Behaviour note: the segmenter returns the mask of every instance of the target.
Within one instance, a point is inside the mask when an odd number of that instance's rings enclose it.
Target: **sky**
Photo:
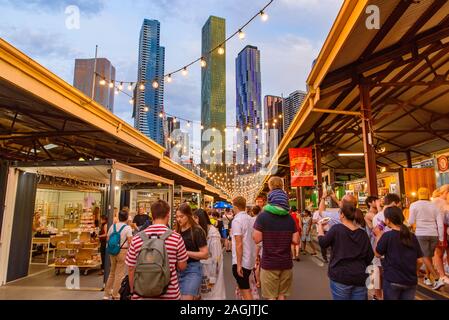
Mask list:
[[[73,84],[74,62],[75,58],[94,58],[95,46],[99,45],[99,57],[108,58],[116,68],[117,80],[135,81],[137,77],[138,46],[140,29],[144,18],[160,20],[161,25],[161,45],[166,48],[165,70],[166,74],[183,66],[201,56],[201,28],[211,14],[225,18],[227,35],[234,32],[270,1],[266,0],[138,0],[129,1],[109,0],[0,0],[0,36],[69,83]],[[267,23],[257,19],[244,30],[246,34],[245,40],[233,39],[227,45],[226,55],[227,71],[227,123],[231,126],[235,124],[236,95],[235,72],[235,57],[247,45],[257,46],[261,52],[262,96],[269,95],[287,96],[293,91],[306,88],[305,82],[310,71],[313,61],[318,55],[344,0],[275,0],[266,12],[269,16]],[[165,85],[165,110],[182,118],[201,121],[201,71],[198,63],[190,69],[187,77],[175,76],[172,83]],[[132,110],[128,97],[122,94],[116,98],[114,109],[116,115],[133,125]],[[66,28],[66,7],[76,5],[80,11],[80,29],[70,29]]]

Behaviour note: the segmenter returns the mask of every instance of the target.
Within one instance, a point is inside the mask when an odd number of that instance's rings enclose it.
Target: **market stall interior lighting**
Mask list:
[[[364,153],[339,153],[338,156],[341,157],[363,157],[364,155]]]

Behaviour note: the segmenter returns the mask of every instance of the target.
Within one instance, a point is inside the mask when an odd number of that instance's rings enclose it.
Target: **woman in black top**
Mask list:
[[[320,246],[324,248],[331,247],[331,257],[328,274],[330,281],[330,286],[332,294],[334,300],[368,300],[366,281],[368,276],[367,267],[371,264],[374,254],[367,233],[357,225],[356,220],[357,210],[352,203],[345,203],[341,209],[340,214],[341,224],[334,225],[324,236],[323,224],[318,223],[318,238]]]
[[[376,247],[376,257],[385,256],[382,260],[383,274],[383,287],[385,300],[414,300],[418,281],[416,270],[417,262],[423,255],[418,241],[415,235],[403,224],[404,218],[401,208],[395,207],[385,208],[384,214],[385,218],[385,224],[392,230],[383,234],[379,240]]]
[[[107,233],[108,217],[103,215],[101,218],[101,223],[99,235],[100,244],[101,262],[101,270],[99,274],[99,275],[103,275],[104,273],[104,267],[105,257],[107,242]]]
[[[203,269],[200,260],[205,260],[209,258],[208,246],[205,231],[195,222],[191,208],[188,203],[183,203],[178,209],[176,213],[176,222],[177,220],[176,230],[183,238],[189,259],[188,260],[188,264],[186,269],[178,274],[181,296],[181,300],[191,300],[200,295],[200,291],[203,273]]]

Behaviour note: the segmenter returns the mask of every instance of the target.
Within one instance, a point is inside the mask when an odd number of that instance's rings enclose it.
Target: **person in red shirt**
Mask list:
[[[297,208],[294,206],[292,206],[291,209],[291,216],[294,220],[298,231],[301,238],[302,225],[302,222],[300,218],[300,214],[297,212]],[[292,243],[291,247],[293,260],[300,261],[300,244],[296,245],[293,245]]]
[[[182,271],[186,269],[188,257],[185,245],[183,239],[179,233],[174,232],[165,240],[165,244],[168,255],[171,275],[171,279],[166,293],[153,299],[170,300],[179,300],[181,297],[177,273],[177,270]],[[155,234],[161,236],[168,230],[167,226],[169,222],[170,207],[166,201],[159,200],[152,204],[151,209],[153,217],[153,224],[143,231],[149,236]],[[130,289],[133,293],[134,274],[138,256],[142,248],[143,242],[140,236],[136,235],[132,240],[126,259],[126,263],[128,267]],[[143,299],[135,294],[133,294],[132,300]]]

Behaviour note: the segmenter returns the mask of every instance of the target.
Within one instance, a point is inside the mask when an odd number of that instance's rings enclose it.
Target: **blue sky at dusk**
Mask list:
[[[160,20],[161,26],[161,43],[166,49],[166,73],[179,68],[199,57],[201,53],[201,28],[211,14],[226,18],[227,35],[235,31],[269,1],[267,0],[146,0],[123,1],[113,0],[26,0],[22,1],[0,0],[0,36],[68,82],[73,84],[74,58],[93,58],[95,50],[95,44],[99,44],[99,56],[108,58],[117,69],[117,80],[136,81],[139,33],[144,18]],[[305,89],[305,82],[313,60],[318,54],[341,6],[343,0],[275,0],[268,10],[269,20],[264,23],[257,19],[247,28],[245,40],[233,39],[227,46],[227,109],[228,125],[235,125],[235,59],[239,51],[247,44],[257,46],[261,51],[262,94],[287,95],[297,89]],[[201,117],[200,99],[201,95],[201,80],[200,65],[191,68],[187,79],[178,74],[172,83],[165,86],[165,107],[168,112],[186,118],[199,121]],[[77,5],[81,11],[81,24],[79,30],[70,30],[65,27],[65,8],[70,5]],[[115,114],[133,125],[132,109],[126,96],[120,94],[115,103]]]

